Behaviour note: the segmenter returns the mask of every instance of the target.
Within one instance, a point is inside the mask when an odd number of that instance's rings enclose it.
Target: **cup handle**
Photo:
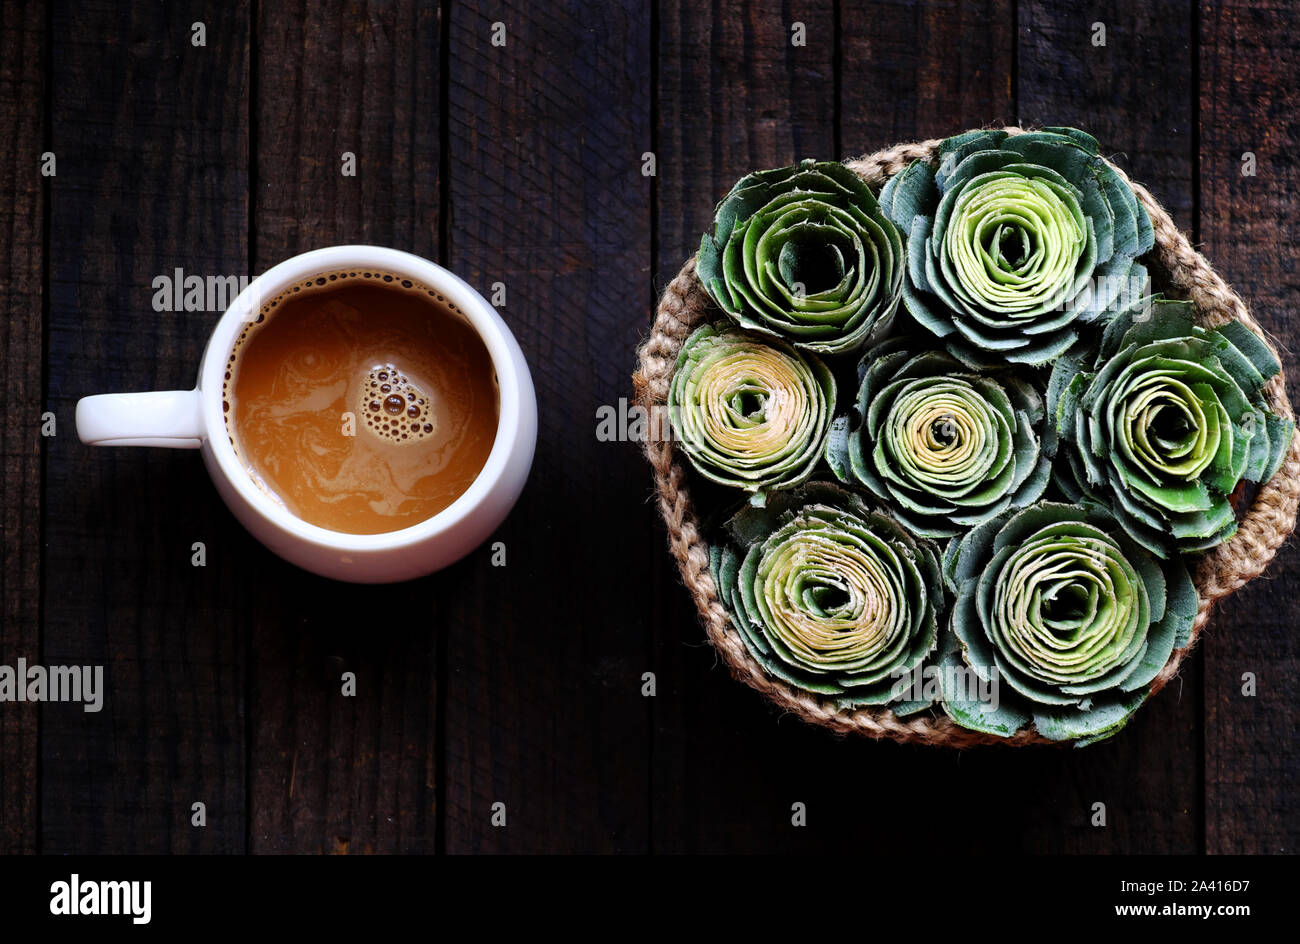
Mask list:
[[[151,446],[188,449],[199,448],[205,435],[199,390],[165,391],[98,395],[82,398],[77,404],[75,421],[78,435],[82,443],[99,446]]]

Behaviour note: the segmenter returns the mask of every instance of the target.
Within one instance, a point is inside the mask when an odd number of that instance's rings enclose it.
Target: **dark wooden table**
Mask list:
[[[1154,192],[1293,356],[1300,356],[1300,53],[1300,9],[1284,0],[1120,2],[784,0],[780,3],[617,2],[141,2],[5,0],[0,28],[0,310],[3,593],[0,663],[104,664],[108,699],[99,714],[71,705],[0,704],[0,852],[760,851],[1295,852],[1297,844],[1298,553],[1288,546],[1263,578],[1222,605],[1185,672],[1114,741],[1084,751],[979,749],[964,754],[835,737],[778,715],[718,666],[677,578],[650,500],[650,472],[633,444],[597,441],[596,409],[631,396],[630,374],[655,294],[697,244],[715,202],[741,174],[806,156],[843,157],[990,123],[1078,124]],[[253,274],[298,251],[350,241],[390,245],[442,261],[486,293],[504,283],[507,318],[531,361],[541,408],[540,445],[528,490],[501,532],[508,566],[492,567],[488,549],[429,579],[383,589],[330,583],[284,565],[233,522],[193,452],[82,447],[74,433],[74,403],[87,393],[190,387],[216,312],[154,312],[152,280],[177,268],[199,276]],[[791,825],[794,802],[806,803],[807,826]],[[341,694],[342,673],[356,673],[356,696]],[[657,695],[642,696],[643,672],[655,672]],[[1091,826],[1094,803],[1106,803],[1107,825]],[[1243,672],[1259,679],[1255,697],[1242,695]],[[642,176],[644,152],[656,154],[656,177]],[[192,567],[192,544],[202,541],[207,566]]]

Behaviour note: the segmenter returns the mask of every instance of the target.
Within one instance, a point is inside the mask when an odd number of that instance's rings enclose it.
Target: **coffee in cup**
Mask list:
[[[346,268],[300,281],[264,303],[256,319],[243,329],[230,356],[223,387],[223,410],[230,443],[258,485],[296,517],[331,531],[374,535],[409,527],[447,508],[477,478],[493,445],[498,425],[499,397],[491,356],[477,331],[449,299],[435,289],[391,273]]]
[[[431,573],[469,554],[500,525],[524,488],[537,440],[537,405],[528,366],[516,340],[496,310],[463,280],[427,259],[384,247],[349,245],[312,250],[275,265],[243,289],[212,329],[194,389],[102,394],[81,398],[75,411],[78,435],[85,444],[198,449],[220,496],[251,533],[282,558],[323,576],[355,582],[389,583]]]

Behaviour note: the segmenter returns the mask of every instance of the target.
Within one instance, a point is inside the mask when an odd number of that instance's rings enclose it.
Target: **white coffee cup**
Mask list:
[[[398,250],[352,244],[315,250],[287,259],[248,284],[219,320],[208,342],[194,390],[95,395],[79,400],[75,422],[81,442],[93,445],[136,445],[199,449],[220,495],[240,522],[273,552],[302,568],[330,578],[361,583],[395,582],[425,575],[457,561],[479,546],[504,520],[524,487],[535,451],[538,413],[530,372],[519,345],[495,309],[461,278],[432,262]],[[444,510],[415,525],[383,534],[350,534],[326,529],[297,518],[256,483],[228,438],[223,409],[223,380],[232,350],[245,324],[256,319],[263,304],[299,282],[344,269],[382,272],[421,283],[442,294],[462,312],[482,337],[493,363],[499,384],[499,417],[495,440],[484,466],[469,488]]]

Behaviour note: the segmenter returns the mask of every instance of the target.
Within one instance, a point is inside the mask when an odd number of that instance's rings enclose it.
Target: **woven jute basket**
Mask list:
[[[843,710],[830,701],[795,688],[768,675],[750,655],[718,597],[710,569],[709,547],[691,498],[687,471],[669,436],[649,436],[644,449],[652,467],[657,501],[683,582],[694,599],[710,641],[735,678],[752,687],[784,711],[839,733],[958,748],[983,744],[1022,745],[1054,743],[1029,730],[1004,739],[963,729],[937,711],[900,718],[887,709]],[[1238,531],[1229,541],[1189,561],[1200,600],[1189,645],[1176,651],[1151,686],[1153,696],[1171,680],[1205,628],[1214,604],[1261,574],[1295,527],[1300,483],[1300,434],[1297,430],[1278,473],[1260,488],[1241,516]],[[1238,319],[1277,350],[1242,301],[1191,245],[1152,195],[1117,168],[1149,213],[1156,239],[1147,264],[1166,281],[1168,295],[1193,301],[1199,321],[1208,327]],[[684,340],[699,322],[719,316],[717,310],[696,278],[694,257],[685,264],[660,298],[651,335],[639,349],[639,365],[634,377],[637,403],[651,414],[664,407],[676,360]],[[873,190],[915,160],[934,161],[940,139],[898,145],[847,163]],[[1281,373],[1269,381],[1264,393],[1278,416],[1294,418]],[[1009,134],[1025,133],[1023,128],[1007,127]]]

